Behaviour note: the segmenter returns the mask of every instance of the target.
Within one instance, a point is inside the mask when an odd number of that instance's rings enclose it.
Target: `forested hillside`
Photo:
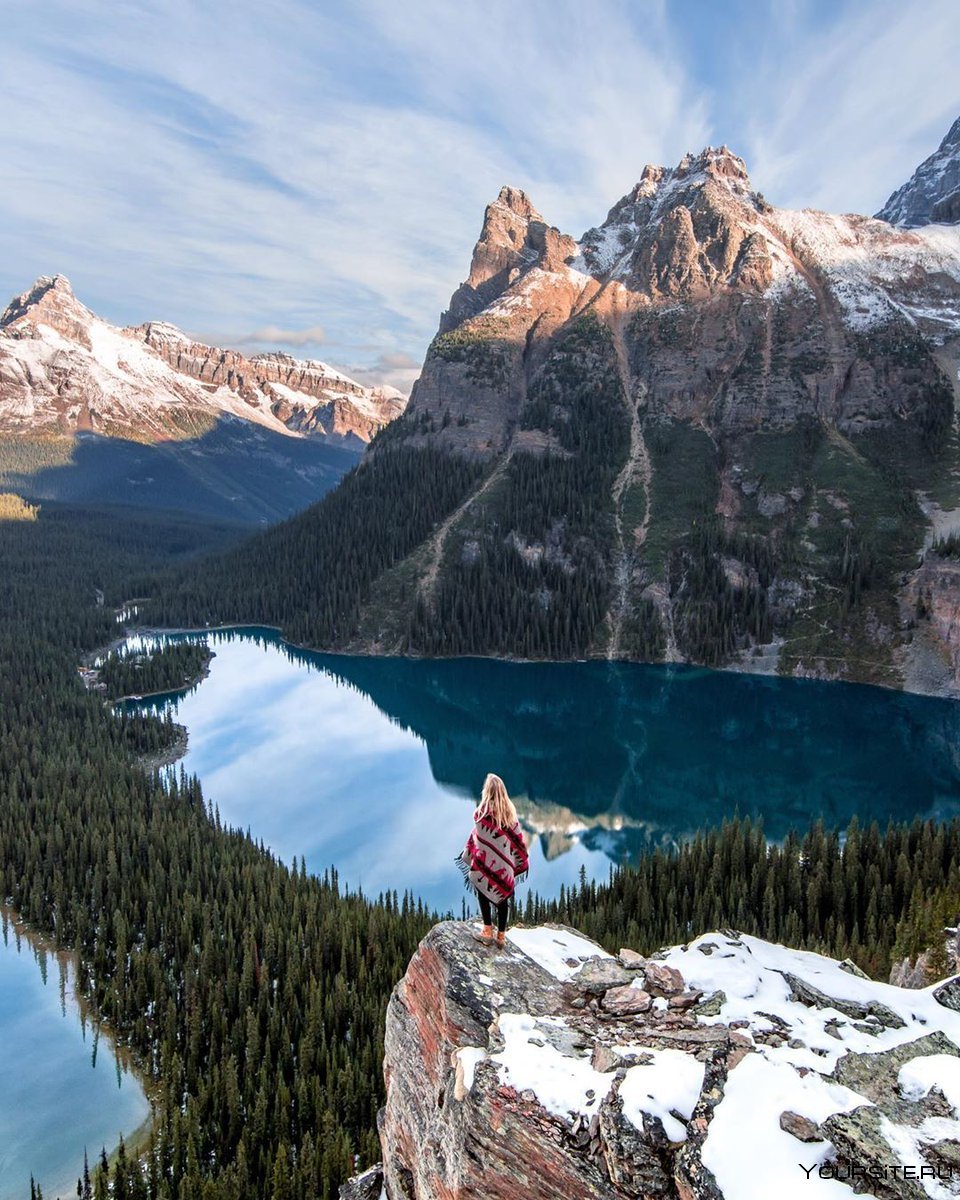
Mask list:
[[[191,780],[167,789],[139,768],[136,757],[162,747],[174,734],[162,721],[112,714],[99,693],[86,693],[77,675],[78,657],[117,635],[112,604],[129,594],[139,572],[232,540],[236,531],[128,514],[90,513],[44,506],[37,521],[0,521],[0,888],[15,912],[80,957],[79,977],[100,1014],[130,1047],[145,1073],[161,1086],[145,1171],[130,1154],[113,1170],[113,1195],[139,1198],[331,1197],[357,1155],[373,1157],[381,1078],[382,1017],[386,998],[431,919],[413,900],[388,896],[380,903],[341,894],[334,870],[320,880],[280,864],[247,836],[224,829]],[[108,1195],[95,1170],[91,1188],[99,1198]],[[105,592],[106,604],[97,605],[95,588]]]

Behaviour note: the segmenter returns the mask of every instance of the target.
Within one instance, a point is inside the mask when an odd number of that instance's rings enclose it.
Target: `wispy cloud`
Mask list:
[[[385,383],[409,395],[413,385],[420,373],[421,361],[401,352],[379,353],[370,363],[363,365],[350,365],[339,368],[347,375],[368,386],[374,386]]]
[[[323,327],[318,325],[300,329],[285,329],[275,325],[267,325],[261,328],[234,338],[230,344],[240,346],[287,346],[301,349],[308,346],[318,346],[325,341],[325,333]]]
[[[6,184],[0,195],[0,294],[19,292],[38,274],[64,271],[89,305],[123,324],[161,317],[189,329],[253,330],[234,343],[302,347],[323,342],[324,354],[361,372],[414,372],[416,366],[388,364],[390,354],[418,362],[453,289],[465,275],[485,205],[507,181],[527,189],[548,219],[575,234],[596,223],[650,161],[670,162],[708,142],[726,141],[748,158],[756,182],[774,202],[874,210],[935,144],[957,112],[955,0],[860,3],[686,0],[683,5],[625,0],[557,0],[440,2],[278,0],[267,9],[252,0],[160,0],[110,4],[105,0],[49,0],[45,5],[7,6],[0,74],[6,104],[0,142]]]
[[[960,111],[960,90],[956,85],[956,64],[960,46],[960,17],[955,0],[926,0],[906,6],[897,0],[875,0],[869,5],[853,4],[826,11],[818,22],[809,21],[810,5],[783,7],[777,43],[755,67],[754,95],[773,98],[773,105],[757,104],[744,126],[744,145],[754,174],[773,203],[835,211],[873,213],[936,147]]]

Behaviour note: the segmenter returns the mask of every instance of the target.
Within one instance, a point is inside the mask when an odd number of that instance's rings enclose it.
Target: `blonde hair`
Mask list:
[[[499,828],[506,829],[512,827],[517,821],[517,812],[503,781],[499,776],[491,773],[486,776],[481,793],[481,800],[478,809],[478,816],[489,816]]]

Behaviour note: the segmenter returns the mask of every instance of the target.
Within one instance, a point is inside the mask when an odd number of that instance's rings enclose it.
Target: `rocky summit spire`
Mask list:
[[[0,329],[13,329],[17,327],[43,325],[54,330],[69,340],[89,348],[90,344],[88,333],[90,323],[95,319],[94,314],[75,297],[69,280],[63,275],[40,276],[28,290],[12,299],[0,318]]]
[[[578,252],[574,240],[547,224],[528,196],[522,189],[504,185],[495,200],[487,206],[479,239],[474,248],[469,276],[453,295],[449,310],[441,320],[441,331],[449,330],[491,303],[522,273],[535,265],[553,271]]]
[[[909,181],[892,194],[876,217],[904,227],[916,227],[932,223],[957,224],[960,220],[960,117],[953,124],[937,150],[918,167]]]
[[[756,216],[764,201],[754,193],[744,161],[724,145],[685,155],[673,169],[647,164],[636,186],[614,206],[601,226],[588,230],[581,240],[579,266],[598,277],[618,280],[633,290],[650,296],[686,298],[708,294],[731,284],[763,293],[773,277],[763,238],[755,234]]]

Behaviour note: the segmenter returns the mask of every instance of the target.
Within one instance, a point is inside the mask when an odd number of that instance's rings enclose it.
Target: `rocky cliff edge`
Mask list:
[[[384,1067],[388,1099],[379,1116],[383,1161],[341,1188],[343,1200],[467,1200],[542,1200],[635,1197],[742,1200],[773,1195],[838,1196],[856,1191],[884,1197],[942,1197],[960,1194],[960,978],[913,992],[867,979],[853,966],[728,931],[711,933],[647,958],[625,948],[615,958],[573,930],[556,926],[512,930],[503,952],[476,943],[471,924],[447,921],[432,928],[388,1002]]]

